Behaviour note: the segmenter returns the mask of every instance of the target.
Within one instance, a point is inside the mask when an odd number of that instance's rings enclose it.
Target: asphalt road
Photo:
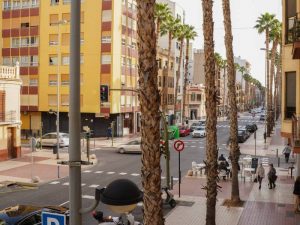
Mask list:
[[[131,180],[134,182],[141,188],[140,170],[141,166],[140,154],[120,154],[115,151],[109,150],[97,150],[92,153],[95,153],[98,159],[98,164],[88,170],[82,171],[82,183],[83,207],[87,207],[91,205],[93,200],[94,192],[96,186],[104,187],[114,180],[120,178],[126,178]],[[68,178],[64,178],[41,185],[37,190],[28,190],[24,191],[0,194],[0,209],[10,206],[18,204],[49,205],[61,205],[68,206],[69,202],[68,191]],[[181,155],[181,166],[182,176],[184,176],[191,167],[193,160],[200,164],[205,158],[205,148],[206,138],[193,138],[190,136],[182,138],[185,143],[185,148]],[[228,157],[228,150],[226,149],[226,145],[229,135],[229,128],[228,121],[218,122],[217,128],[218,144],[220,150],[219,154],[223,153]],[[170,144],[170,175],[174,177],[174,182],[177,182],[178,178],[178,154],[173,148],[173,141]],[[90,214],[83,215],[83,224],[97,224]],[[253,120],[250,116],[239,118],[239,126]],[[165,161],[163,156],[162,159],[162,183],[165,184]],[[104,206],[100,204],[97,209],[104,211],[104,215],[112,215],[112,213]],[[141,219],[141,207],[138,207],[134,213],[137,219]],[[169,208],[166,204],[165,208],[167,212]]]

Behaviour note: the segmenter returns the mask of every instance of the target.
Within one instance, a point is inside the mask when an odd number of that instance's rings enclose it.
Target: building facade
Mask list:
[[[15,63],[18,64],[14,67],[0,66],[0,138],[0,161],[19,157],[21,154],[21,146],[20,135],[21,131],[20,108],[20,98],[21,84],[22,84],[19,73],[20,72],[18,62]]]
[[[283,17],[282,42],[283,43],[282,50],[282,75],[281,80],[282,84],[281,113],[281,135],[286,138],[286,142],[290,143],[296,156],[296,176],[300,174],[300,33],[299,26],[300,22],[299,18],[300,8],[300,0],[282,0],[283,11],[282,12]]]
[[[3,44],[2,55],[2,62],[6,65],[14,65],[16,61],[20,61],[20,73],[23,84],[21,94],[21,117],[23,122],[22,127],[23,136],[38,135],[56,130],[56,115],[47,113],[51,110],[57,111],[59,105],[60,119],[60,130],[68,133],[69,85],[70,35],[70,0],[2,0],[2,40]],[[115,123],[114,135],[121,136],[126,134],[139,132],[140,116],[136,91],[137,83],[137,59],[136,4],[135,0],[125,0],[119,1],[104,0],[100,1],[82,1],[81,6],[81,69],[80,73],[81,85],[81,126],[87,126],[94,132],[95,136],[105,136],[111,123]]]

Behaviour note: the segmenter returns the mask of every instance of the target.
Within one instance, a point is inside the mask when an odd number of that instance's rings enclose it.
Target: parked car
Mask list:
[[[190,128],[189,128],[186,126],[181,126],[179,129],[180,136],[183,137],[190,135]]]
[[[58,214],[62,214],[66,215],[66,224],[69,224],[69,212],[68,208],[60,206],[48,206],[40,207],[42,206],[24,205],[17,205],[15,206],[9,207],[4,209],[0,211],[0,225],[40,225],[42,222],[42,212],[49,212]]]
[[[250,137],[250,133],[247,129],[246,126],[241,126],[243,127],[239,127],[238,130],[238,131],[242,131],[245,132],[246,139],[248,139]]]
[[[265,121],[266,117],[266,115],[265,114],[261,114],[259,120],[260,121]]]
[[[134,139],[136,140],[132,140],[126,143],[127,144],[122,144],[118,146],[118,152],[122,154],[127,153],[141,153],[141,146],[140,148],[141,143],[141,139]]]
[[[51,132],[53,133],[48,133],[43,135],[41,139],[41,142],[42,146],[56,146],[57,144],[57,133],[55,132]],[[68,147],[69,145],[69,134],[65,133],[59,133],[59,145],[62,147]]]
[[[238,131],[238,142],[240,143],[244,143],[245,142],[247,138],[246,139],[246,135],[245,131],[239,130]]]
[[[256,131],[257,129],[257,125],[254,123],[248,123],[250,124],[246,124],[246,129],[250,132],[252,133]]]
[[[192,136],[193,138],[198,137],[205,137],[206,135],[206,131],[204,126],[198,126],[200,127],[196,127],[194,131],[192,132]]]
[[[201,126],[206,126],[206,120],[200,120],[199,122]]]
[[[191,127],[190,125],[190,131],[193,132],[197,126],[198,127],[202,125],[199,123],[192,123]]]

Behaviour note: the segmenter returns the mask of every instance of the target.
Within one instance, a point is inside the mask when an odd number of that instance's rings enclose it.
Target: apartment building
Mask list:
[[[283,11],[282,12],[283,17],[282,19],[283,23],[282,38],[282,78],[281,119],[281,133],[282,137],[286,138],[286,142],[291,143],[294,152],[296,156],[296,176],[300,174],[300,20],[299,16],[300,10],[300,0],[282,0]]]
[[[185,118],[189,118],[191,120],[198,120],[202,119],[206,117],[205,100],[205,88],[203,84],[198,85],[190,84],[187,88],[186,102],[185,109]]]
[[[60,112],[60,130],[68,133],[69,85],[70,36],[70,0],[2,0],[2,23],[2,62],[6,65],[13,65],[20,60],[20,73],[23,84],[21,94],[21,116],[23,123],[22,128],[23,136],[48,132],[56,130],[56,114],[48,114],[51,110]],[[108,128],[114,120],[115,124],[115,135],[120,136],[129,133],[135,133],[139,131],[140,118],[137,95],[135,91],[137,84],[137,59],[136,4],[135,0],[129,0],[115,1],[111,0],[93,1],[81,0],[81,69],[80,73],[81,85],[80,99],[81,103],[81,124],[90,128],[96,136],[105,136]]]
[[[20,72],[18,62],[17,62],[15,67],[0,66],[0,137],[1,135],[0,144],[0,161],[19,157],[21,154],[21,148],[20,133],[21,129],[20,110],[20,96],[21,84],[22,84],[19,73]]]

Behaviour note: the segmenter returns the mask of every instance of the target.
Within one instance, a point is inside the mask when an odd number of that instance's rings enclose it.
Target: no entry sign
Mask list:
[[[184,142],[180,140],[176,140],[174,143],[174,149],[179,152],[183,151],[184,147]]]

